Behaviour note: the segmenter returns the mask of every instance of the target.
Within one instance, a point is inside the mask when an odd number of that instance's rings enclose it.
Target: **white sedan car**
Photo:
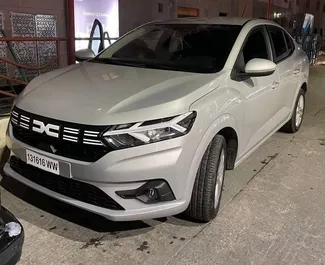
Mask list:
[[[97,56],[87,49],[76,53],[77,59],[84,62],[45,74],[33,80],[19,96],[12,111],[7,140],[10,151],[10,158],[4,169],[7,174],[31,187],[65,202],[101,215],[112,220],[123,221],[162,217],[184,212],[195,220],[208,221],[216,216],[219,208],[225,170],[232,170],[279,129],[292,133],[298,131],[302,123],[305,106],[305,96],[308,87],[309,63],[307,56],[284,29],[271,21],[237,18],[218,18],[214,19],[186,19],[153,22],[142,26],[127,34]]]

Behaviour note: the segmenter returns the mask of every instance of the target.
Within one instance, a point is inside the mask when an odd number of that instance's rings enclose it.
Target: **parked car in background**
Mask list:
[[[4,169],[6,174],[31,187],[57,199],[117,221],[136,220],[174,215],[185,211],[188,216],[198,221],[210,221],[218,214],[225,171],[234,169],[279,129],[291,133],[297,132],[301,126],[305,107],[305,97],[308,85],[309,65],[307,56],[284,29],[271,21],[239,18],[195,19],[191,18],[149,23],[131,31],[97,56],[87,49],[76,54],[78,61],[87,61],[45,74],[33,80],[19,96],[12,111],[7,138],[7,144],[11,151],[11,156]]]
[[[0,191],[0,265],[13,265],[17,263],[20,259],[22,253],[22,249],[24,240],[24,233],[21,225],[18,220],[14,217],[12,213],[11,213],[1,205],[1,189]]]

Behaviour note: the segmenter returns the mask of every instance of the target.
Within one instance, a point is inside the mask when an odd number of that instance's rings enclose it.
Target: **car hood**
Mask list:
[[[36,78],[31,82],[21,94],[17,101],[16,106],[26,111],[55,119],[79,123],[96,125],[105,124],[112,124],[154,119],[180,114],[188,111],[191,104],[210,91],[218,87],[217,77],[222,74],[200,74],[183,72],[130,67],[86,62],[54,71]]]

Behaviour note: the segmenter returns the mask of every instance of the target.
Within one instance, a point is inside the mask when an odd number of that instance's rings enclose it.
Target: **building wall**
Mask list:
[[[238,10],[237,15],[241,17],[253,17],[253,14],[254,0],[238,0]]]
[[[319,8],[317,10],[317,0],[313,0],[315,1],[311,1],[309,9],[305,8],[305,12],[311,13],[314,14],[315,18],[314,23],[314,33],[318,33],[318,34],[323,31],[325,31],[324,17],[325,15],[324,9],[325,1],[323,0],[319,0],[319,4],[318,6]]]
[[[14,12],[36,14],[42,14],[57,15],[57,37],[67,37],[66,24],[66,4],[66,0],[4,0],[0,0],[0,10],[4,11],[5,17],[5,31],[10,37],[11,35],[10,16],[9,18],[10,11]],[[67,48],[66,43],[61,43],[61,53],[60,55],[62,64],[65,65],[67,64]]]
[[[173,8],[173,2],[168,0],[132,0],[132,2],[129,0],[119,0],[119,7],[120,29],[120,35],[122,35],[130,30],[143,24],[155,20],[161,20],[170,18],[171,15],[173,16],[175,14],[171,14]],[[163,11],[161,14],[158,9],[158,4],[163,4]]]
[[[221,13],[225,13],[229,16],[256,17],[265,17],[268,0],[119,0],[120,36],[132,29],[144,23],[155,20],[162,20],[177,17],[177,7],[187,7],[198,8],[200,16],[215,17]],[[63,37],[67,36],[66,25],[66,0],[0,0],[0,10],[4,11],[6,16],[5,25],[5,29],[7,33],[11,32],[9,15],[9,11],[38,14],[52,14],[57,16],[57,36]],[[319,33],[321,28],[325,30],[325,12],[322,11],[325,4],[325,0],[321,0],[320,10],[316,11],[316,0],[310,0],[310,8],[306,9],[304,5],[305,0],[300,0],[300,5],[297,5],[295,0],[273,0],[274,6],[279,10],[288,10],[290,1],[292,7],[291,14],[301,14],[309,12],[315,15],[315,26]],[[61,61],[66,62],[66,44],[61,42]],[[158,8],[159,4],[163,6],[162,10]]]
[[[252,2],[254,0],[131,0],[119,0],[120,33],[121,35],[142,24],[155,20],[175,18],[177,17],[177,8],[182,7],[195,8],[199,9],[199,15],[205,17],[215,17],[222,13],[226,14],[229,16],[238,16],[239,9],[243,13],[244,6],[243,2]],[[158,13],[158,5],[159,3],[163,5],[163,13]],[[244,16],[251,16],[250,7],[247,7]],[[252,6],[252,3],[249,5]]]
[[[288,1],[284,0],[272,0],[272,4],[275,6],[285,8],[287,9],[289,6],[289,0]],[[267,0],[258,0],[259,2],[263,2],[267,4],[268,4],[269,1]]]
[[[304,6],[303,2],[304,1],[300,0],[299,5],[297,0],[291,0],[292,2],[292,10],[293,14],[298,14],[303,12]]]
[[[270,17],[272,18],[274,15],[274,13],[281,13],[284,15],[290,16],[291,12],[289,8],[289,1],[281,0],[272,0],[272,3],[270,11]],[[253,17],[267,18],[267,13],[269,0],[254,0],[253,15]]]
[[[292,7],[293,5],[293,13],[296,14],[300,14],[302,20],[305,13],[309,13],[314,15],[314,33],[320,34],[321,33],[325,34],[325,11],[324,13],[325,7],[325,0],[313,0],[309,0],[309,9],[306,5],[307,0],[300,0],[300,5],[297,4],[297,0],[292,0],[293,2]],[[319,1],[319,9],[317,9],[317,2]]]
[[[322,0],[321,3],[320,13],[319,26],[317,25],[319,29],[319,33],[323,33],[321,34],[325,35],[325,11],[324,13],[325,9],[325,0]]]
[[[233,15],[232,12],[232,5],[233,5],[235,1],[227,0],[221,0],[217,1],[211,0],[178,0],[177,5],[181,7],[187,7],[198,8],[200,12],[199,11],[200,16],[209,17],[218,16],[220,12],[221,13],[225,13],[229,16]]]

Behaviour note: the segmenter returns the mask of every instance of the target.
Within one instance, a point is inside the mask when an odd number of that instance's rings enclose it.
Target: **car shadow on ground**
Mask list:
[[[136,234],[136,231],[142,231],[147,232],[151,227],[147,224],[141,221],[129,222],[112,222],[103,217],[65,203],[57,200],[35,190],[23,184],[8,176],[3,176],[1,183],[2,187],[20,199],[29,204],[45,212],[77,225],[84,228],[93,230],[94,232],[103,233],[111,233],[113,234],[117,232],[132,231]],[[41,223],[46,223],[37,221],[40,218],[35,218],[35,214],[29,215],[24,212],[22,217],[20,213],[15,213],[17,217],[25,220],[39,227]],[[43,214],[37,217],[44,217]],[[51,222],[52,227],[56,226]],[[49,228],[41,227],[45,230]],[[54,232],[54,228],[49,230]],[[47,227],[47,224],[43,225]]]
[[[43,229],[72,240],[76,241],[85,242],[89,241],[89,238],[104,234],[106,240],[118,238],[130,237],[146,233],[162,223],[168,223],[179,226],[196,226],[201,225],[190,220],[181,215],[169,218],[161,218],[153,220],[144,221],[122,222],[112,222],[103,217],[57,200],[46,195],[27,186],[8,176],[4,175],[0,185],[6,190],[29,205],[21,212],[14,212],[17,218],[28,222]],[[32,211],[27,211],[32,208]]]

